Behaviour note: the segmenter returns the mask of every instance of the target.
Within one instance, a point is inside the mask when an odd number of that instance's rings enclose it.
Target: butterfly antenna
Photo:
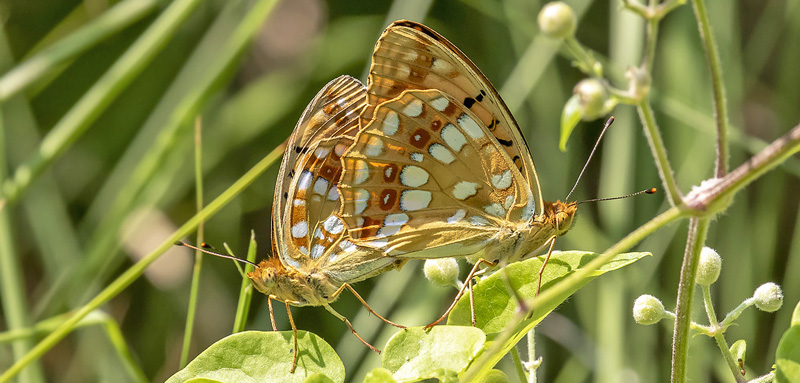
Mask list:
[[[644,190],[623,196],[604,198],[593,199],[576,202],[579,204],[590,202],[596,202],[614,200],[627,198],[643,194],[653,194],[657,192],[657,188],[651,188]]]
[[[204,243],[199,247],[186,243],[182,241],[176,241],[174,244],[177,246],[182,246],[190,248],[207,254],[212,255],[223,258],[231,259],[240,262],[249,264],[255,267],[259,267],[256,264],[247,260],[236,257],[215,252],[208,249],[209,246]]]
[[[586,169],[598,147],[601,140],[606,131],[614,121],[615,119],[612,115],[606,122],[603,129],[600,134],[594,146],[577,179],[573,187],[570,191],[564,201],[569,201],[569,198],[576,188]]]

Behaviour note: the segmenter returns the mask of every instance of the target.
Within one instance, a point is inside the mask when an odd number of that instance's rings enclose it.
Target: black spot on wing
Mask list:
[[[478,102],[482,102],[486,94],[487,93],[483,90],[481,90],[479,96],[478,94],[475,98]]]
[[[513,147],[513,141],[509,140],[505,140],[498,138],[497,137],[498,142],[503,145],[509,147]]]
[[[474,98],[468,97],[464,99],[463,104],[468,108],[470,108],[475,104],[476,100]]]

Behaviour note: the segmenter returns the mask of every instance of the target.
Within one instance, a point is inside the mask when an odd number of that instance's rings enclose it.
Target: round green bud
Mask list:
[[[753,296],[757,308],[766,312],[773,312],[778,310],[782,306],[783,300],[783,294],[781,288],[777,284],[770,282],[763,284],[757,288]]]
[[[701,251],[696,279],[696,283],[704,286],[708,286],[716,282],[719,276],[721,268],[721,258],[715,250],[705,246]]]
[[[666,314],[664,306],[660,300],[654,296],[645,294],[637,298],[634,304],[633,313],[634,320],[638,323],[644,325],[651,325],[656,323],[666,316]]]
[[[584,79],[575,86],[573,93],[577,95],[579,100],[579,108],[583,120],[588,121],[594,120],[603,116],[606,114],[606,103],[608,99],[608,94],[604,85],[599,81],[595,79]]]
[[[539,13],[538,18],[538,24],[541,31],[547,36],[551,38],[560,39],[568,38],[573,36],[576,28],[577,22],[576,16],[570,6],[559,1],[546,4]]]
[[[430,259],[425,261],[423,269],[425,277],[432,282],[438,285],[445,286],[458,286],[459,266],[455,258],[442,258],[440,259]]]

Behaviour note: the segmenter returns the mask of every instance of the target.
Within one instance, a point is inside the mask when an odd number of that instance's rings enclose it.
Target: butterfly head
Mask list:
[[[316,306],[328,303],[335,299],[337,287],[326,275],[316,272],[304,273],[295,269],[285,267],[278,258],[269,258],[260,262],[255,270],[249,273],[248,276],[258,291],[277,300],[288,302],[296,306]]]
[[[577,202],[565,202],[557,201],[555,202],[544,202],[544,213],[543,215],[547,222],[554,228],[556,236],[561,236],[567,233],[571,227],[577,210]]]

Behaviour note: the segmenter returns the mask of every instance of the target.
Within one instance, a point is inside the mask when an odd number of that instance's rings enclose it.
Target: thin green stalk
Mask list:
[[[190,348],[199,293],[199,287],[202,268],[203,253],[199,250],[195,250],[195,261],[192,278],[189,301],[187,312],[186,325],[184,331],[183,345],[179,365],[179,369],[183,369],[188,362]],[[201,119],[198,117],[195,122],[195,155],[194,160],[196,200],[196,209],[198,212],[202,210],[204,201],[203,194],[202,159],[202,130]],[[197,232],[196,243],[200,244],[204,242],[204,223],[201,221]]]
[[[284,150],[285,145],[280,145],[253,167],[224,192],[183,225],[152,252],[133,265],[96,296],[83,306],[76,310],[74,314],[40,342],[0,376],[0,383],[7,382],[16,375],[26,366],[39,358],[73,330],[78,322],[87,315],[117,295],[144,273],[145,269],[158,258],[178,240],[190,234],[205,220],[226,205],[280,158]]]
[[[710,221],[708,217],[691,219],[687,236],[687,241],[681,271],[676,309],[676,317],[673,334],[673,347],[671,383],[686,383],[686,376],[688,353],[689,331],[691,323],[691,311],[695,282],[696,273],[699,261],[699,256],[704,244]]]
[[[570,287],[579,283],[609,261],[615,256],[631,248],[658,229],[688,215],[688,213],[676,207],[672,207],[652,219],[629,234],[598,257],[564,279],[526,302],[527,312],[520,312],[503,332],[499,334],[493,341],[493,345],[475,360],[465,372],[462,381],[471,381],[484,374],[490,369],[516,344],[515,340],[522,337],[518,332],[527,333],[528,329],[519,329],[520,325],[529,314],[542,306],[551,305],[568,291]]]
[[[647,97],[639,102],[637,106],[641,121],[645,129],[645,135],[647,139],[663,184],[667,192],[668,200],[672,206],[676,206],[682,203],[682,197],[668,159],[665,146],[659,129],[656,123],[653,111]]]
[[[248,278],[246,278],[246,274],[253,271],[254,267],[250,264],[246,264],[240,288],[240,291],[232,333],[236,333],[244,331],[251,302],[253,293],[253,287]],[[255,234],[251,231],[250,245],[248,249],[247,260],[251,262],[255,262],[257,244],[255,240]]]
[[[14,239],[12,231],[12,222],[9,209],[6,205],[0,212],[0,298],[2,298],[2,306],[6,324],[9,330],[23,329],[30,325],[29,313],[26,303],[26,297],[24,285],[22,278],[23,273],[18,255],[15,250]],[[0,183],[5,179],[5,150],[6,146],[3,123],[3,111],[0,105]],[[17,360],[29,352],[32,345],[30,339],[22,339],[12,344],[12,353]],[[39,366],[33,366],[24,372],[19,382],[39,382],[44,381],[42,371]]]
[[[199,4],[201,0],[175,0],[164,12],[94,84],[52,129],[43,140],[38,150],[28,161],[17,167],[12,178],[3,183],[3,190],[9,204],[13,204],[27,188],[53,161],[67,150],[88,128],[123,90],[144,68],[158,52],[162,49],[195,7]]]
[[[703,300],[705,308],[709,321],[710,326],[713,330],[713,336],[731,371],[737,383],[746,383],[746,379],[742,376],[738,367],[731,353],[728,345],[724,337],[724,328],[721,327],[717,319],[712,300],[709,285],[702,285]]]
[[[711,74],[714,100],[714,111],[717,128],[716,163],[715,177],[720,178],[726,174],[729,166],[728,139],[729,126],[725,88],[722,76],[722,68],[718,50],[713,35],[704,0],[693,0],[692,2],[696,17],[701,38],[707,58]]]
[[[660,19],[653,17],[647,18],[646,35],[646,41],[644,51],[645,51],[643,64],[646,72],[651,75],[653,69],[656,50]]]
[[[517,378],[519,382],[526,382],[527,380],[526,371],[521,360],[517,347],[513,347],[511,351],[512,360],[514,364],[515,370],[517,374]]]
[[[6,101],[17,93],[26,89],[29,85],[55,70],[66,62],[139,20],[154,10],[161,0],[126,0],[117,4],[73,33],[68,35],[56,43],[42,50],[32,57],[24,61],[0,77],[0,103]]]

